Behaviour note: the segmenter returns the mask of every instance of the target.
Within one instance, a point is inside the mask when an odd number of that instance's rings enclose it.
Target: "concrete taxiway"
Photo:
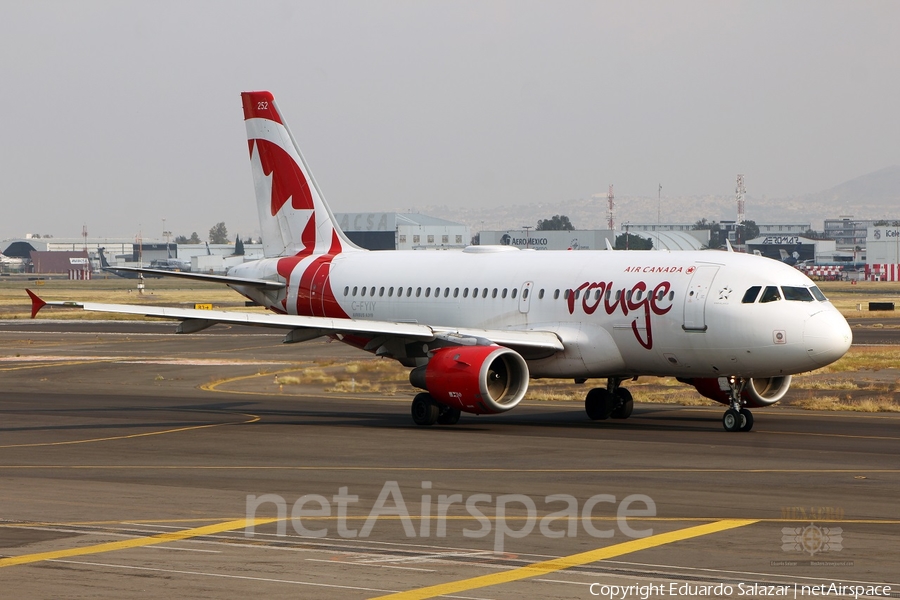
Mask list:
[[[900,416],[889,414],[827,413],[776,408],[755,410],[756,425],[750,433],[726,433],[720,424],[722,409],[641,404],[627,421],[589,422],[579,403],[527,402],[508,414],[486,417],[465,416],[453,427],[416,428],[409,419],[409,397],[285,390],[273,385],[273,374],[368,356],[336,343],[281,344],[278,331],[218,327],[190,336],[173,336],[171,324],[9,322],[0,324],[0,586],[20,597],[128,598],[286,596],[324,598],[416,597],[497,598],[584,598],[614,585],[661,586],[662,596],[685,596],[708,584],[710,597],[769,597],[765,592],[819,585],[892,586],[891,596],[899,597],[900,473]]]

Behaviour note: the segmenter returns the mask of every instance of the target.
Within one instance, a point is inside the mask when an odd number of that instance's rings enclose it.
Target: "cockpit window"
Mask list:
[[[812,294],[809,289],[805,287],[787,286],[782,286],[782,291],[786,300],[791,301],[811,302],[814,300]]]
[[[760,290],[762,289],[761,286],[752,286],[747,290],[742,299],[742,303],[754,303],[759,295]]]
[[[760,299],[760,303],[764,303],[781,300],[781,297],[777,287],[775,286],[767,286],[764,291]]]
[[[827,301],[827,298],[825,296],[817,286],[814,286],[809,289],[817,301]]]

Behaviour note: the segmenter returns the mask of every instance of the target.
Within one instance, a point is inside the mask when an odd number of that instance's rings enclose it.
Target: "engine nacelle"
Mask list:
[[[759,407],[771,405],[783,398],[789,389],[792,378],[791,375],[765,378],[749,378],[742,393],[742,399],[748,407]],[[719,378],[706,378],[680,379],[680,381],[693,385],[701,395],[723,404],[728,405],[730,401],[729,396],[729,387],[727,377]]]
[[[414,369],[410,374],[410,384],[427,390],[436,401],[464,412],[479,414],[491,414],[504,412],[513,408],[522,400],[528,388],[529,374],[527,364],[521,355],[505,347],[491,345],[487,346],[459,346],[447,347],[436,350],[427,365]]]

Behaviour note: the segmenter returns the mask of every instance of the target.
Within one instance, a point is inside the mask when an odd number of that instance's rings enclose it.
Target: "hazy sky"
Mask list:
[[[91,236],[160,235],[163,217],[175,235],[197,231],[204,240],[211,225],[224,220],[231,233],[250,234],[258,229],[239,93],[247,89],[270,89],[276,98],[334,211],[403,210],[425,205],[508,205],[588,197],[614,183],[619,196],[655,196],[659,181],[670,196],[733,193],[735,174],[744,172],[750,196],[782,197],[824,189],[900,161],[900,2],[748,1],[578,2],[471,1],[261,2],[188,1],[116,2],[5,2],[0,10],[0,120],[3,130],[0,239],[45,232],[58,237],[79,236],[85,223]]]

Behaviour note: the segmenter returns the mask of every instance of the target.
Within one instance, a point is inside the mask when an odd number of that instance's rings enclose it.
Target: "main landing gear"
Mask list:
[[[448,425],[455,425],[459,420],[462,412],[458,409],[450,407],[435,401],[431,395],[427,393],[420,393],[415,396],[411,406],[411,415],[416,425],[423,426],[430,426],[435,424]]]
[[[729,385],[729,400],[730,408],[723,414],[723,426],[726,431],[749,431],[752,429],[754,420],[751,411],[741,405],[741,395],[747,382],[744,378],[731,377],[728,379]]]
[[[607,388],[594,388],[589,391],[585,400],[585,410],[589,418],[593,420],[604,420],[609,418],[620,419],[627,419],[632,413],[634,404],[632,394],[626,389],[619,386],[624,379],[614,378],[609,378],[607,382]]]

